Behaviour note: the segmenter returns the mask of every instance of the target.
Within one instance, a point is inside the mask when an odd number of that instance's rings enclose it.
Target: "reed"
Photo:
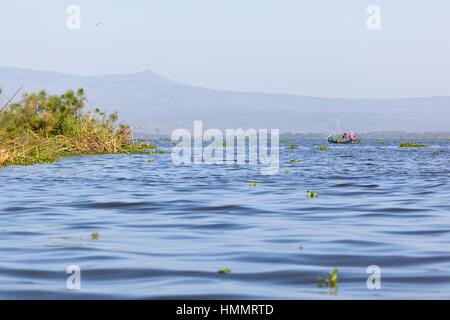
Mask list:
[[[70,90],[61,95],[48,95],[44,90],[38,93],[24,94],[21,101],[12,103],[10,99],[5,105],[0,108],[0,165],[28,165],[36,163],[52,163],[58,161],[61,156],[72,155],[118,153],[142,153],[149,149],[155,149],[152,145],[131,142],[132,131],[130,126],[121,123],[117,124],[118,117],[117,112],[109,115],[96,108],[93,112],[85,110],[86,99],[83,89],[78,89],[77,92]]]

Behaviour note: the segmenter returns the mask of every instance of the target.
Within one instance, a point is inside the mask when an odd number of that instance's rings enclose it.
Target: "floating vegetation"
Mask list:
[[[407,143],[403,143],[398,147],[430,147],[427,145],[423,144]]]
[[[320,277],[317,278],[317,281],[319,281],[319,287],[323,287],[324,285],[324,283],[327,288],[337,288],[338,284],[338,272],[337,268],[334,268],[333,270],[329,272],[330,278],[326,278]]]
[[[3,162],[3,164],[0,160],[0,165],[25,166],[26,166],[34,164],[45,164],[56,163],[59,159],[59,157],[49,156],[44,156],[36,157],[38,156],[34,157],[19,157],[14,159],[14,161],[7,162]]]
[[[289,161],[292,163],[297,163],[301,161],[294,159],[293,159]]]
[[[300,245],[299,248],[299,250],[303,250],[304,248],[304,247]]]
[[[318,150],[329,150],[329,147],[327,146],[320,146],[315,148]]]
[[[222,274],[226,274],[231,273],[231,270],[226,268],[226,269],[219,270],[218,273]]]
[[[256,186],[260,183],[253,181],[251,181],[249,182],[250,186]]]
[[[166,152],[161,150],[154,150],[146,153],[151,154],[170,154],[170,152]]]
[[[298,145],[290,145],[286,148],[289,149],[298,149]]]
[[[140,148],[145,149],[157,149],[157,147],[149,143],[141,143]]]
[[[156,160],[154,159],[150,159],[146,162],[154,162]]]
[[[386,143],[387,142],[381,141],[380,140],[379,144],[385,145]]]
[[[440,152],[434,152],[433,155],[436,156],[440,154]]]
[[[310,198],[314,198],[318,197],[318,193],[317,193],[313,191],[307,191],[307,197]]]
[[[98,240],[99,234],[100,233],[92,233],[91,235],[92,239],[97,240]]]
[[[20,102],[10,102],[0,108],[0,166],[17,165],[26,165],[58,162],[61,156],[99,154],[132,153],[145,153],[150,149],[156,149],[151,144],[131,141],[132,133],[131,127],[124,124],[116,125],[118,118],[117,112],[109,115],[96,108],[94,112],[84,110],[86,99],[83,88],[76,91],[70,90],[61,95],[48,95],[44,90],[37,93],[25,93]]]
[[[285,174],[286,173],[290,172],[288,170],[284,170]]]
[[[278,142],[283,143],[290,143],[290,141],[288,140],[281,140]]]

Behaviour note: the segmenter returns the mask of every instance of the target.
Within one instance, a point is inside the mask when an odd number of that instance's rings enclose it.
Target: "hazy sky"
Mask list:
[[[60,71],[83,75],[131,73],[147,69],[176,81],[210,88],[230,90],[287,93],[324,97],[378,98],[450,95],[450,0],[319,0],[311,1],[289,0],[129,0],[70,0],[10,1],[2,0],[0,8],[0,65],[5,66]],[[81,8],[81,30],[67,29],[67,7],[74,4]],[[369,16],[366,11],[373,3],[381,8],[381,30],[369,30],[366,23]]]

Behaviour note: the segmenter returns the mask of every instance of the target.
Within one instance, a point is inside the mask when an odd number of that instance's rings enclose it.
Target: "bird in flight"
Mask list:
[[[102,22],[98,22],[95,26],[96,27],[98,27],[101,23]]]

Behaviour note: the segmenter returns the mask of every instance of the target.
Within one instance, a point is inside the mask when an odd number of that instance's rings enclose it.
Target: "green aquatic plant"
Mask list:
[[[285,148],[289,149],[298,149],[298,145],[290,145]]]
[[[0,165],[23,166],[26,166],[34,164],[47,164],[56,163],[60,159],[59,157],[46,155],[47,156],[31,157],[17,157],[12,161],[6,162]]]
[[[440,152],[434,152],[433,155],[436,156],[440,154]]]
[[[249,184],[252,186],[256,186],[260,183],[254,181],[250,181]]]
[[[227,274],[231,273],[231,270],[226,268],[226,269],[219,270],[218,273],[223,274]]]
[[[318,197],[318,193],[317,193],[313,191],[307,191],[307,197],[310,198],[314,198]]]
[[[403,143],[398,146],[403,148],[406,147],[430,147],[427,145],[423,144],[407,143]]]
[[[301,161],[294,159],[293,159],[289,161],[292,163],[297,163]]]
[[[38,163],[52,163],[58,161],[61,156],[70,155],[129,153],[143,153],[148,149],[156,148],[148,143],[141,144],[132,140],[132,132],[131,127],[124,124],[116,124],[118,117],[117,113],[108,115],[97,108],[92,111],[85,111],[86,99],[83,88],[76,91],[70,90],[61,95],[48,95],[44,90],[37,93],[24,93],[21,102],[11,102],[11,98],[0,110],[0,165],[4,166],[11,165],[28,165]]]
[[[319,277],[318,276],[317,281],[319,281],[319,287],[323,287],[323,285],[324,283],[326,287],[337,288],[338,284],[338,272],[337,268],[334,268],[333,270],[329,272],[329,274],[330,278]]]
[[[318,150],[329,150],[329,147],[327,146],[320,146],[315,148]]]
[[[281,140],[278,142],[283,143],[290,143],[290,141],[288,140]]]
[[[154,159],[150,159],[146,162],[154,162],[156,160]]]
[[[383,141],[380,141],[379,144],[383,144],[383,145],[387,143]]]

